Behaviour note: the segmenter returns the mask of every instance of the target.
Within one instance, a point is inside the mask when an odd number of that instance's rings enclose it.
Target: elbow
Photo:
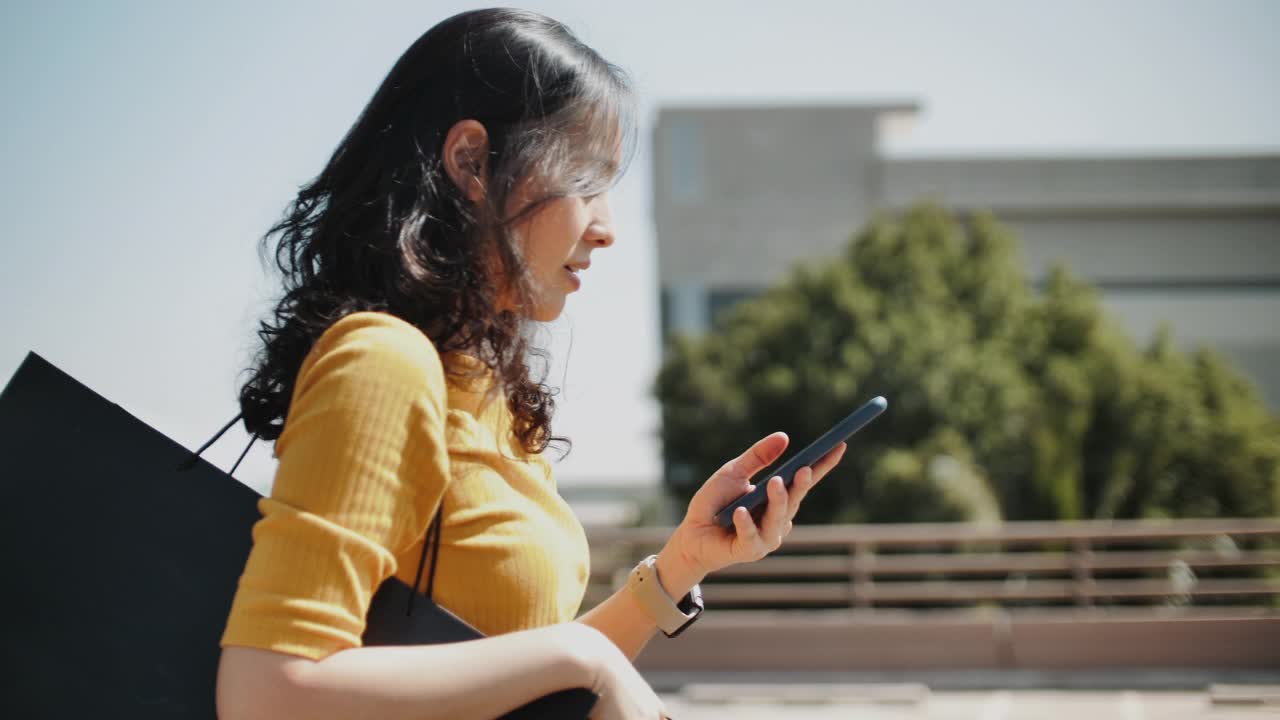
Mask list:
[[[240,647],[226,647],[222,652],[217,674],[215,700],[218,720],[266,720],[294,715],[300,705],[307,684],[306,675],[312,661],[271,651]]]

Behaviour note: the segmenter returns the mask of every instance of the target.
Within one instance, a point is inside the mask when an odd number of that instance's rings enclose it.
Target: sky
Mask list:
[[[478,5],[454,2],[20,2],[0,3],[0,321],[0,380],[6,380],[32,350],[182,444],[194,448],[237,413],[236,388],[256,349],[255,327],[277,292],[257,253],[261,236],[301,185],[316,174],[397,57],[426,29],[449,15]],[[1235,153],[1280,150],[1280,1],[1205,1],[837,2],[563,2],[523,4],[558,19],[634,77],[641,100],[640,148],[631,170],[612,195],[618,242],[598,254],[562,319],[538,330],[556,359],[551,382],[562,389],[555,430],[572,438],[575,448],[556,470],[562,484],[656,482],[660,472],[657,407],[651,389],[659,358],[656,246],[650,213],[650,135],[659,107],[677,105],[915,101],[922,108],[914,127],[884,148],[891,155]],[[273,468],[269,444],[259,443],[236,476],[265,491]],[[238,427],[206,456],[227,469],[248,438]]]

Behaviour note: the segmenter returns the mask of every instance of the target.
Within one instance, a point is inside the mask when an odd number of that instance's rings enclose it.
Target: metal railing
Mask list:
[[[797,526],[780,552],[755,563],[732,566],[714,574],[702,586],[709,607],[738,609],[840,608],[864,609],[949,607],[981,605],[1018,606],[1194,605],[1203,603],[1271,605],[1280,592],[1280,519],[1198,519],[1155,521],[1012,522],[995,525],[951,524]],[[671,531],[666,528],[595,528],[589,528],[593,569],[587,604],[592,605],[620,586],[633,562],[660,547]]]

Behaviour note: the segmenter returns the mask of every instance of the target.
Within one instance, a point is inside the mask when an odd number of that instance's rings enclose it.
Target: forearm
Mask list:
[[[627,588],[623,587],[577,620],[598,630],[614,642],[628,658],[634,661],[658,629],[656,624]],[[669,543],[657,556],[657,570],[659,578],[668,596],[677,601],[685,596],[694,585],[702,581],[703,576],[693,565],[672,549],[673,545]]]
[[[218,707],[221,720],[253,720],[273,717],[414,719],[451,718],[495,718],[546,694],[574,687],[589,687],[594,683],[587,632],[569,623],[462,643],[422,646],[357,648],[338,652],[318,662],[270,651],[236,647],[225,648],[218,678]]]

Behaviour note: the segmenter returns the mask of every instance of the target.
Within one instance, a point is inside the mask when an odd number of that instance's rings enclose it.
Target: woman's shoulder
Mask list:
[[[420,329],[403,319],[385,312],[361,311],[346,315],[334,323],[320,335],[300,370],[300,382],[303,377],[350,371],[369,374],[389,383],[424,384],[444,390],[445,380],[441,358],[433,343]]]

